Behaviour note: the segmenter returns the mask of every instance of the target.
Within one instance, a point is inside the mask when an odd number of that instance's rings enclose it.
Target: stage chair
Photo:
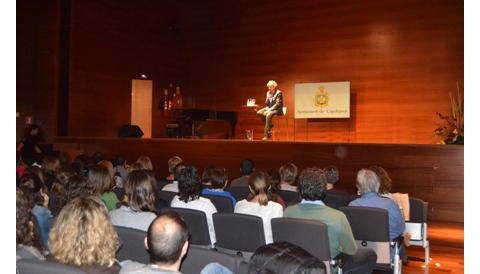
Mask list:
[[[160,190],[159,192],[158,190],[158,196],[170,205],[171,201],[175,195],[178,195],[178,193],[169,191],[164,191]]]
[[[234,209],[231,201],[230,198],[226,197],[211,195],[200,195],[203,197],[210,199],[211,201],[214,205],[219,213],[233,213]]]
[[[409,241],[410,245],[419,246],[423,247],[425,252],[425,257],[424,261],[427,265],[430,261],[429,252],[428,229],[427,228],[428,203],[420,199],[411,197],[409,198],[410,210],[410,220],[405,222],[406,227],[405,229],[405,233],[410,233],[411,237]]]
[[[272,117],[272,122],[275,126],[274,127],[271,131],[272,131],[272,134],[273,140],[278,140],[278,136],[281,131],[279,126],[278,128],[278,120],[282,118],[279,117],[283,117],[285,122],[285,130],[287,138],[287,140],[289,139],[289,135],[288,130],[289,130],[287,112],[287,107],[282,107],[283,115],[281,116],[276,115]]]
[[[393,271],[393,274],[402,274],[402,262],[400,258],[399,251],[400,247],[403,243],[403,237],[401,236],[391,241],[389,238],[389,224],[388,211],[385,209],[369,207],[362,207],[352,206],[350,207],[343,207],[339,209],[345,214],[349,222],[358,247],[370,248],[374,250],[377,255],[377,261],[375,267],[375,269],[383,271]]]
[[[21,259],[16,262],[17,273],[20,274],[87,274],[83,271],[81,269],[59,263],[50,261],[43,261],[35,259]]]
[[[119,238],[121,244],[119,249],[117,252],[117,259],[120,261],[126,260],[130,260],[138,262],[145,264],[149,264],[149,254],[145,248],[144,241],[147,233],[144,231],[126,227],[114,226]]]
[[[230,254],[242,255],[248,262],[257,248],[266,244],[262,219],[260,217],[251,215],[235,213],[214,213],[213,218],[214,226],[216,234],[216,246],[217,250]]]
[[[301,200],[299,193],[294,191],[280,190],[279,193],[280,197],[281,196],[285,202],[287,206],[299,203]]]
[[[181,265],[180,272],[184,274],[196,274],[200,273],[203,268],[208,264],[214,262],[218,263],[228,268],[234,273],[240,273],[240,264],[244,261],[243,257],[222,253],[214,250],[208,250],[201,248],[191,246],[188,251],[186,255],[184,260]]]
[[[189,231],[190,237],[189,241],[190,245],[208,249],[212,247],[207,220],[205,212],[197,210],[190,209],[184,208],[173,208],[166,208],[162,209],[162,213],[168,211],[174,211],[178,213],[184,220],[187,225]]]

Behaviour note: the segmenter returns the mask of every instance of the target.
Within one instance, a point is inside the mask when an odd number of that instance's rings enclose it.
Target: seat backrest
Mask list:
[[[369,207],[350,206],[348,207],[343,207],[339,209],[345,214],[349,222],[355,239],[357,243],[358,247],[366,247],[371,248],[377,253],[377,264],[390,264],[391,257],[390,256],[389,220],[388,215],[388,211],[385,209]]]
[[[279,194],[283,199],[287,205],[291,205],[299,203],[301,200],[299,193],[294,191],[281,190],[280,189]]]
[[[205,212],[197,210],[190,209],[184,208],[166,208],[161,210],[162,212],[169,211],[174,211],[181,215],[187,225],[190,235],[189,242],[193,245],[210,246],[211,242],[207,220]]]
[[[233,186],[226,189],[225,190],[229,192],[234,196],[237,201],[237,202],[242,200],[246,198],[250,192],[248,186]]]
[[[216,246],[222,248],[244,252],[254,252],[259,247],[266,244],[264,232],[263,223],[260,217],[251,215],[235,213],[213,213],[213,219],[216,236]]]
[[[226,213],[233,213],[234,210],[231,199],[227,197],[212,195],[201,195],[204,197],[210,199],[210,200],[214,205],[217,210],[217,212]]]
[[[66,265],[54,262],[48,261],[42,261],[34,259],[21,259],[16,262],[17,272],[19,274],[87,274],[83,271],[81,269]]]
[[[208,264],[214,262],[218,263],[226,267],[234,273],[238,273],[240,264],[243,260],[243,257],[227,254],[212,250],[191,246],[188,251],[181,265],[180,271],[185,274],[196,274],[200,273],[203,268]]]
[[[347,207],[351,200],[349,196],[347,195],[338,194],[336,193],[326,192],[325,199],[324,197],[323,202],[328,206],[337,209],[341,207]]]
[[[428,203],[423,201],[423,200],[416,198],[411,197],[409,198],[410,208],[410,218],[409,222],[418,223],[425,223],[427,222],[428,214]]]
[[[312,220],[296,218],[273,218],[271,221],[273,238],[274,242],[280,242],[285,241],[300,246],[314,256],[323,261],[330,261],[331,259],[328,234],[328,229],[327,225],[317,220]]]
[[[131,260],[146,264],[150,263],[149,262],[149,255],[144,245],[144,240],[146,236],[146,232],[144,231],[126,227],[114,226],[115,229],[119,237],[121,245],[117,253],[117,259],[120,261],[127,260]]]
[[[171,202],[174,196],[178,194],[179,193],[169,191],[165,191],[159,190],[158,193],[159,198],[160,198],[166,202],[170,205]]]

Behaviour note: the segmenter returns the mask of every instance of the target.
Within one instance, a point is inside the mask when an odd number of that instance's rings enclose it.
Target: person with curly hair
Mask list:
[[[176,170],[175,177],[178,182],[179,193],[173,197],[170,207],[185,208],[203,211],[206,215],[211,243],[214,244],[216,239],[212,215],[217,212],[216,208],[210,200],[210,199],[200,196],[201,190],[201,181],[196,168],[195,167],[186,165],[186,166],[177,167]]]
[[[98,196],[91,196],[77,198],[73,200],[62,209],[53,226],[50,232],[49,239],[49,248],[51,257],[46,258],[70,266],[77,267],[88,273],[119,273],[120,266],[115,259],[116,252],[119,246],[119,240],[116,232],[109,219],[107,209]]]
[[[42,249],[40,245],[36,236],[32,213],[31,210],[32,202],[26,193],[20,189],[16,189],[16,259],[33,259],[46,260],[41,251]]]
[[[126,199],[119,208],[112,210],[109,214],[113,225],[117,226],[128,227],[141,230],[146,231],[151,223],[157,216],[155,206],[155,193],[148,174],[143,170],[134,170],[129,173],[125,186]]]

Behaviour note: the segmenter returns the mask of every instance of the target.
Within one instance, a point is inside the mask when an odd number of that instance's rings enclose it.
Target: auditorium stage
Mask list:
[[[81,137],[57,137],[54,141],[54,149],[68,152],[72,158],[81,153],[90,155],[97,151],[105,153],[109,158],[121,153],[131,163],[141,155],[149,156],[152,160],[158,178],[167,175],[167,159],[175,154],[181,157],[187,162],[194,165],[201,170],[210,164],[227,168],[231,180],[239,175],[239,161],[244,158],[252,158],[258,170],[277,169],[286,162],[293,162],[301,169],[306,167],[336,165],[340,171],[340,179],[339,188],[355,194],[355,175],[359,169],[373,165],[380,165],[388,171],[393,181],[393,192],[402,192],[429,202],[429,220],[463,222],[464,162],[464,146],[355,143],[328,143],[297,141],[253,141],[234,139],[211,140],[195,139],[170,139],[154,138],[150,139]]]

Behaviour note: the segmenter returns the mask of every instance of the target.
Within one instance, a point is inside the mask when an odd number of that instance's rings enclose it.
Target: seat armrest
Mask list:
[[[404,244],[404,239],[403,235],[401,235],[397,237],[392,240],[391,240],[390,244],[393,248],[393,246],[397,246],[398,248]]]

